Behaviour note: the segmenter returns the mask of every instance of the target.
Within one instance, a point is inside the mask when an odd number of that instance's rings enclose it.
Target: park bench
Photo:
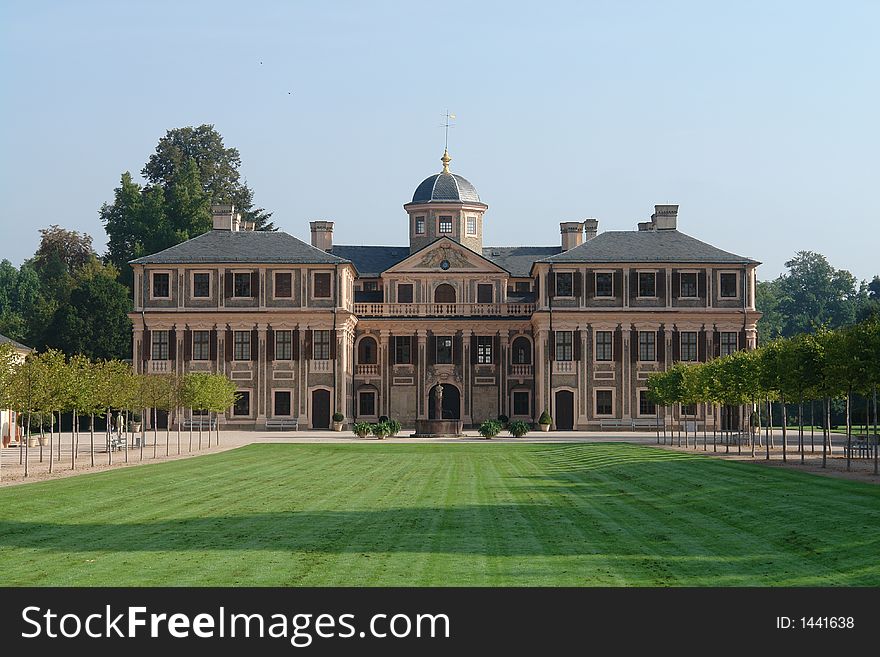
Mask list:
[[[266,429],[292,430],[298,430],[298,419],[294,418],[274,418],[266,420]]]
[[[848,447],[844,445],[844,454],[850,458],[869,458],[873,456],[873,449],[877,439],[877,436],[869,436],[866,438],[860,438],[854,439]]]
[[[633,418],[631,425],[633,430],[646,428],[653,429],[657,429],[661,427],[660,423],[659,423],[657,418]]]
[[[186,418],[181,421],[181,430],[187,431],[191,429],[196,430],[200,428],[214,430],[217,428],[217,418],[197,417],[193,418]]]
[[[600,420],[600,426],[602,429],[613,428],[627,428],[631,427],[631,420],[625,420],[617,418],[606,418]]]

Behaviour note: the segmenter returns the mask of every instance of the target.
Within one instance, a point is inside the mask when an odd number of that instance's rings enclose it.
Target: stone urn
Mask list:
[[[552,424],[539,424],[540,427],[542,432],[549,432],[551,425]]]

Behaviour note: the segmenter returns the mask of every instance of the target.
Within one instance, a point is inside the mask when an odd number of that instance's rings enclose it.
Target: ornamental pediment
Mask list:
[[[388,269],[384,274],[411,272],[426,273],[430,272],[447,273],[453,272],[480,273],[508,273],[482,256],[459,244],[447,238],[441,238]]]

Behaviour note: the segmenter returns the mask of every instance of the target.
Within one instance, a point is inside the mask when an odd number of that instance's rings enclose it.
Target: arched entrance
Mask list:
[[[434,303],[456,303],[456,292],[453,286],[444,283],[440,285],[435,289],[434,296]]]
[[[555,420],[556,430],[561,431],[570,431],[574,430],[574,396],[572,392],[567,390],[560,390],[555,393]]]
[[[456,386],[444,382],[443,387],[442,412],[443,418],[437,418],[436,413],[436,404],[437,386],[432,387],[429,393],[428,407],[429,415],[429,419],[455,420],[460,419],[460,392]]]
[[[330,425],[330,390],[318,389],[312,392],[311,415],[311,424],[313,429],[329,429]]]

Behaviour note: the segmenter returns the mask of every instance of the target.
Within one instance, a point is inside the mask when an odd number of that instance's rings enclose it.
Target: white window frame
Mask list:
[[[718,352],[721,357],[734,353],[739,350],[739,331],[718,331],[719,346],[718,344],[719,351]],[[728,353],[724,353],[725,344],[724,346],[723,336],[726,334],[730,334],[734,335],[734,349]]]
[[[454,228],[455,224],[454,220],[454,216],[450,215],[438,215],[437,222],[437,235],[454,235]],[[450,231],[443,231],[441,228],[446,219],[450,220],[449,221]]]
[[[554,271],[554,298],[569,299],[575,298],[575,277],[575,271],[562,270],[564,271]],[[559,295],[559,276],[564,275],[571,276],[571,293],[567,295]]]
[[[293,270],[274,270],[272,273],[272,300],[288,300],[292,301],[295,297],[295,276]],[[276,295],[277,283],[277,274],[289,274],[291,279],[290,296],[280,297]]]
[[[593,284],[594,298],[609,299],[615,298],[614,270],[598,270],[593,272],[594,278]],[[598,295],[598,281],[597,277],[599,274],[608,275],[611,277],[611,295]]]
[[[276,388],[272,390],[272,405],[273,417],[293,417],[295,413],[294,397],[293,390],[288,388]],[[283,393],[287,392],[290,396],[290,412],[285,415],[281,415],[277,412],[275,395],[280,392]]]
[[[233,418],[249,418],[254,417],[254,397],[252,388],[244,388],[236,390],[236,393],[248,393],[248,414],[235,414],[235,403],[231,406],[230,415]]]
[[[327,361],[331,360],[332,348],[332,331],[328,329],[312,329],[311,359],[316,360]],[[326,358],[316,358],[316,349],[318,346],[318,342],[316,333],[327,333],[327,351]]]
[[[150,300],[162,300],[167,301],[173,299],[173,294],[174,274],[173,270],[150,270],[149,290],[148,292]],[[164,274],[168,276],[168,296],[154,296],[154,277],[158,274]]]
[[[614,362],[615,358],[614,347],[614,330],[606,329],[595,329],[593,336],[593,361],[596,363],[609,363]],[[600,332],[605,333],[609,333],[611,337],[610,347],[611,351],[611,355],[609,359],[598,359],[598,335]]]
[[[477,216],[466,216],[466,235],[477,235]],[[473,230],[470,229],[473,227]]]
[[[237,330],[233,330],[233,351],[232,358],[233,362],[246,362],[252,360],[253,349],[254,349],[251,330]],[[248,337],[247,343],[248,347],[247,357],[239,358],[236,353],[236,336],[241,333],[246,333]],[[244,343],[242,343],[243,348]]]
[[[171,337],[170,330],[166,329],[155,329],[150,332],[150,360],[161,361],[170,360],[170,353]],[[166,352],[164,358],[160,355],[157,359],[154,355],[157,344],[156,339],[161,334],[165,334],[165,350]],[[158,346],[161,346],[161,341]]]
[[[553,350],[554,360],[561,362],[575,362],[575,349],[576,351],[575,338],[576,332],[572,330],[564,330],[562,331],[554,331],[554,341]],[[559,350],[561,346],[563,349],[568,346],[570,349],[570,358],[559,358]],[[559,337],[567,333],[572,338],[569,344],[560,344]]]
[[[699,299],[699,272],[696,270],[679,270],[679,288],[677,292],[679,299]],[[693,275],[695,278],[695,287],[694,285],[695,294],[686,296],[682,292],[682,275]]]
[[[490,365],[495,363],[494,345],[495,341],[495,336],[484,336],[478,335],[476,340],[477,354],[477,364],[482,365]]]
[[[333,287],[334,283],[333,278],[333,273],[326,271],[312,271],[311,275],[310,298],[314,300],[332,300],[333,296]],[[322,275],[325,274],[330,277],[329,293],[327,297],[321,296],[320,297],[315,294],[316,290],[316,286],[315,281],[318,274]]]
[[[214,286],[214,276],[212,271],[208,270],[190,270],[189,285],[189,296],[190,300],[199,301],[210,300],[213,298]],[[203,274],[208,275],[208,296],[195,296],[195,276]]]
[[[638,330],[638,341],[636,346],[637,352],[637,361],[645,363],[657,362],[657,347],[658,345],[657,330]],[[653,335],[653,359],[642,359],[642,342],[641,340],[642,334],[648,334]],[[612,343],[612,351],[613,349],[613,341]]]
[[[654,403],[655,408],[655,412],[653,414],[647,413],[642,413],[641,408],[641,397],[643,392],[646,396],[649,392],[648,388],[636,388],[636,407],[637,417],[641,417],[656,418],[658,414],[657,411],[657,405],[658,404]]]
[[[738,270],[716,270],[717,298],[724,301],[731,300],[737,300],[741,299],[741,288],[742,286],[740,276],[741,272]],[[722,296],[722,289],[721,280],[722,274],[726,275],[730,274],[735,275],[735,282],[736,296]]]
[[[211,346],[210,342],[211,336],[211,330],[207,329],[193,329],[191,332],[191,343],[190,348],[192,360],[203,362],[211,360]],[[195,341],[196,333],[208,333],[207,348],[207,356],[204,358],[196,358],[196,343]]]
[[[413,235],[426,235],[426,218],[424,215],[414,216],[414,222]],[[421,230],[418,229],[421,228]]]
[[[616,407],[615,390],[611,388],[600,387],[602,388],[595,388],[593,396],[593,413],[594,417],[605,418],[614,416]],[[597,397],[599,392],[611,392],[611,411],[608,413],[598,413],[598,399]]]
[[[376,390],[370,389],[365,390],[358,390],[357,403],[358,418],[371,418],[378,417],[378,394]],[[370,415],[363,415],[360,413],[361,407],[361,398],[365,395],[372,395],[374,399],[373,398],[374,413]]]
[[[273,339],[275,343],[273,346],[273,355],[275,361],[289,361],[293,360],[294,346],[293,336],[294,334],[293,330],[289,329],[279,329],[273,331]],[[290,341],[289,345],[290,349],[290,354],[288,358],[279,358],[278,341],[279,334],[283,332],[290,334]]]
[[[636,299],[659,299],[658,293],[658,270],[654,269],[648,270],[636,270]],[[654,277],[654,294],[645,296],[641,295],[640,282],[640,278],[642,274],[652,274]]]
[[[679,339],[679,362],[695,363],[699,361],[699,331],[689,330],[680,330],[678,335]],[[695,336],[694,347],[694,359],[684,359],[684,346],[683,339],[685,334],[691,335],[691,334]]]

